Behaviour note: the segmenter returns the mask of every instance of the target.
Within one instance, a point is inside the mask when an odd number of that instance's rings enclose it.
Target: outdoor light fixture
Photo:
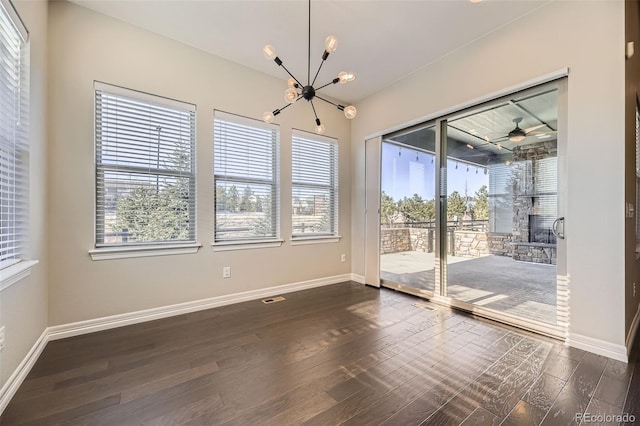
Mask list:
[[[303,98],[310,103],[315,117],[316,132],[323,135],[325,128],[318,117],[313,101],[316,98],[335,106],[338,110],[343,111],[346,118],[352,119],[356,116],[357,112],[356,108],[352,105],[346,106],[340,105],[326,99],[318,95],[319,90],[332,84],[345,84],[355,80],[355,73],[342,71],[334,79],[327,83],[318,87],[314,87],[318,75],[324,63],[330,54],[336,50],[337,46],[337,37],[330,35],[325,40],[325,49],[322,55],[322,61],[312,81],[310,77],[310,64],[311,60],[310,47],[310,32],[311,17],[310,6],[311,0],[309,0],[309,31],[308,44],[309,48],[308,53],[308,75],[307,84],[303,85],[285,66],[283,62],[277,55],[273,46],[267,45],[262,49],[265,57],[273,60],[276,64],[284,69],[291,77],[287,83],[288,87],[284,93],[284,98],[287,103],[285,106],[263,114],[263,120],[268,123],[272,122],[276,115],[280,114],[283,110]]]

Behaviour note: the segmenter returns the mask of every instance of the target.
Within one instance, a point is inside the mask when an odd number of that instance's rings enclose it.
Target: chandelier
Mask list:
[[[338,74],[337,77],[325,84],[315,87],[316,80],[323,65],[331,53],[335,51],[337,47],[337,38],[332,35],[325,38],[325,49],[322,55],[322,60],[315,75],[313,80],[311,80],[310,68],[311,62],[311,44],[310,39],[311,33],[310,29],[311,21],[310,0],[309,0],[308,43],[308,76],[306,85],[301,83],[285,66],[283,62],[277,55],[273,46],[267,44],[263,49],[264,56],[268,59],[274,60],[276,64],[284,69],[290,77],[288,81],[288,87],[284,93],[284,97],[287,103],[285,106],[263,114],[263,120],[268,123],[272,122],[275,116],[279,114],[285,109],[300,100],[303,99],[310,103],[315,117],[316,132],[323,135],[325,128],[318,116],[314,104],[314,99],[318,99],[335,106],[338,110],[343,111],[346,118],[352,119],[356,116],[357,112],[356,108],[352,105],[346,106],[335,103],[318,95],[320,90],[330,85],[339,83],[343,85],[356,79],[355,74],[343,71]]]

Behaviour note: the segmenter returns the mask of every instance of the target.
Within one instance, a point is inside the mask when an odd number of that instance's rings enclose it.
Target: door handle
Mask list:
[[[552,232],[556,237],[557,238],[561,239],[565,239],[564,230],[564,217],[558,217],[553,223],[552,228]],[[558,231],[558,225],[561,221],[562,223],[562,231]]]

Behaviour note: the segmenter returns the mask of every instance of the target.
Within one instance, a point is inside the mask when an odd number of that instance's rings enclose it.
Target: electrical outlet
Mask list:
[[[346,254],[341,254],[341,261],[342,263],[346,262]]]
[[[224,267],[223,268],[223,278],[230,278],[231,274],[231,270],[230,266],[226,266]]]
[[[1,352],[4,348],[5,344],[5,327],[3,326],[1,327],[0,328],[0,350]]]

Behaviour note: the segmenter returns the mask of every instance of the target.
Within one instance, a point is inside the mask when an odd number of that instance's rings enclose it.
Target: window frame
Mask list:
[[[195,253],[201,245],[197,243],[197,172],[196,168],[197,152],[196,127],[196,105],[189,103],[139,91],[94,80],[94,175],[95,179],[94,190],[94,249],[88,251],[93,260],[103,260],[123,258]],[[187,133],[189,142],[189,169],[186,174],[182,172],[178,174],[169,168],[150,168],[143,174],[166,178],[184,177],[188,179],[188,184],[189,197],[187,203],[189,208],[188,239],[177,239],[108,243],[104,242],[106,232],[105,225],[104,188],[100,194],[99,185],[104,185],[104,173],[121,174],[139,174],[143,172],[140,166],[114,165],[102,165],[101,160],[105,156],[102,150],[102,140],[99,135],[99,117],[98,102],[99,92],[113,97],[127,99],[154,107],[169,108],[181,114],[189,114],[190,129]],[[101,131],[105,126],[100,126]]]
[[[276,124],[269,124],[259,120],[219,110],[213,110],[213,165],[212,169],[214,194],[213,213],[214,226],[212,247],[214,251],[224,251],[279,247],[284,243],[281,234],[281,220],[280,197],[281,190],[280,169],[280,127]],[[272,212],[271,223],[273,235],[265,236],[253,235],[245,237],[231,237],[223,238],[218,235],[218,213],[217,190],[219,182],[229,183],[239,185],[248,185],[271,186],[270,192],[272,199],[271,206]],[[271,179],[252,177],[243,177],[222,173],[216,170],[216,160],[217,144],[221,143],[216,136],[218,125],[218,120],[228,123],[272,132],[271,156],[272,160],[271,169]]]
[[[291,168],[292,172],[291,177],[291,222],[292,226],[291,233],[291,245],[298,245],[328,242],[337,242],[342,238],[339,234],[339,223],[340,215],[339,211],[340,177],[340,148],[338,139],[312,133],[297,129],[292,129],[291,146]],[[294,212],[295,210],[293,205],[295,188],[308,189],[319,189],[328,191],[330,195],[330,205],[332,209],[330,216],[331,229],[327,232],[294,233]],[[296,149],[295,144],[303,140],[319,144],[324,144],[330,147],[331,163],[323,170],[328,170],[331,182],[327,184],[296,182],[294,174],[296,157],[294,153]]]

